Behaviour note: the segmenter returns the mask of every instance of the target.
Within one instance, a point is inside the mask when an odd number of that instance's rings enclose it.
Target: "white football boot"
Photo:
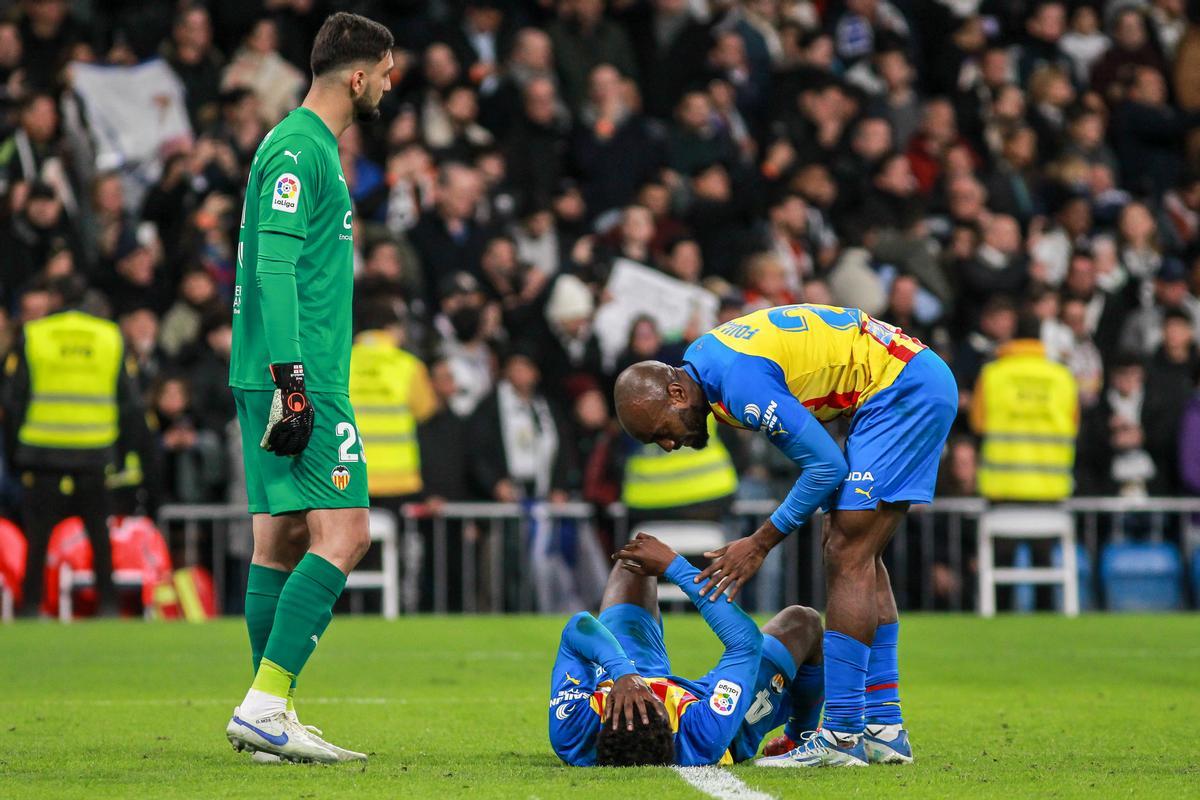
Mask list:
[[[282,712],[267,717],[251,720],[243,720],[239,715],[240,709],[236,707],[226,729],[226,737],[237,752],[246,750],[273,754],[284,760],[299,763],[337,763],[340,759],[338,754],[312,735],[296,720],[295,715]]]
[[[323,731],[314,725],[305,725],[298,720],[298,716],[293,709],[285,712],[296,724],[300,724],[317,742],[335,753],[338,757],[338,761],[366,761],[368,757],[364,754],[342,748],[332,744],[323,739]],[[282,759],[273,753],[262,751],[255,751],[252,755],[252,761],[261,764],[279,763]]]
[[[760,758],[754,762],[756,766],[780,768],[817,767],[866,767],[869,763],[861,736],[840,736],[826,729],[805,733],[795,748],[785,754]]]

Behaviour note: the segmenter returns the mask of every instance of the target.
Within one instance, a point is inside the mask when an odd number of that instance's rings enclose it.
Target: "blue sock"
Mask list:
[[[825,631],[823,639],[825,689],[826,700],[823,727],[835,732],[846,734],[861,734],[864,727],[865,693],[867,667],[872,650],[866,645],[842,633],[835,631]]]
[[[825,696],[824,669],[823,665],[801,664],[791,682],[789,692],[792,708],[791,715],[785,727],[785,734],[794,741],[798,741],[801,734],[807,731],[815,730],[819,725]]]
[[[902,718],[898,685],[898,640],[899,622],[882,625],[877,628],[871,648],[866,681],[866,721],[871,724],[902,724]]]

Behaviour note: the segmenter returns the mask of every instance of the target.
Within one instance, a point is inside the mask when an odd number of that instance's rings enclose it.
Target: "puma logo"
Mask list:
[[[346,182],[343,175],[339,174],[338,177],[339,181],[341,181],[344,185]]]
[[[867,497],[868,501],[872,499],[871,495],[874,487],[872,486],[865,490],[856,486],[855,491],[856,494],[861,494]]]
[[[565,673],[566,680],[576,685],[580,685],[581,681],[572,677],[569,673]]]
[[[298,164],[298,158],[302,151],[298,151],[294,153],[292,151],[285,149],[284,154],[287,156],[292,157],[295,164]]]

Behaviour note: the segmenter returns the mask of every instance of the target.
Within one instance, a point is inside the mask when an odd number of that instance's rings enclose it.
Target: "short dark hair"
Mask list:
[[[74,308],[80,305],[85,298],[88,288],[86,281],[83,277],[75,273],[71,273],[56,277],[48,281],[45,288],[52,294],[57,295],[63,308]]]
[[[310,60],[313,76],[319,76],[338,68],[357,61],[380,61],[394,44],[394,37],[386,27],[363,16],[346,12],[337,12],[327,18],[315,37]]]
[[[628,730],[623,724],[614,729],[608,724],[602,726],[596,739],[597,765],[622,767],[631,766],[658,766],[674,764],[675,757],[674,736],[669,722],[665,717],[651,713],[649,725],[642,725],[640,719],[634,718],[634,729]]]

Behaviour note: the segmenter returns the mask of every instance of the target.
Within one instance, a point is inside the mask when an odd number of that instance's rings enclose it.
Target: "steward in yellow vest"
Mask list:
[[[1049,359],[1041,342],[1035,338],[1019,338],[999,348],[996,360],[983,367],[974,392],[971,411],[971,425],[982,438],[977,485],[982,496],[992,501],[1037,502],[1059,501],[1070,496],[1074,488],[1075,445],[1078,432],[1078,391],[1075,379],[1066,367]]]
[[[635,517],[647,515],[638,512],[654,512],[652,516],[663,516],[671,510],[695,506],[700,507],[729,499],[737,491],[738,479],[730,454],[719,438],[715,417],[708,416],[709,445],[702,449],[682,448],[669,452],[664,451],[655,443],[640,445],[626,458],[622,491],[622,501]],[[684,512],[684,517],[693,515]]]
[[[359,333],[352,348],[349,384],[350,397],[359,431],[369,455],[367,461],[368,479],[371,497],[401,498],[418,495],[422,490],[420,455],[417,437],[417,425],[431,416],[436,409],[436,402],[426,367],[418,357],[402,349],[403,327],[392,311],[391,321]],[[370,312],[364,316],[364,321],[379,323]]]
[[[55,280],[50,292],[59,311],[25,324],[20,340],[4,361],[3,401],[6,443],[22,478],[25,532],[29,543],[24,614],[36,614],[41,595],[46,549],[53,527],[66,516],[81,515],[93,548],[96,583],[103,613],[115,611],[107,520],[110,498],[105,482],[105,472],[113,469],[118,438],[124,429],[140,442],[149,437],[136,384],[134,362],[126,357],[121,333],[115,323],[75,309],[87,288],[76,275]]]

